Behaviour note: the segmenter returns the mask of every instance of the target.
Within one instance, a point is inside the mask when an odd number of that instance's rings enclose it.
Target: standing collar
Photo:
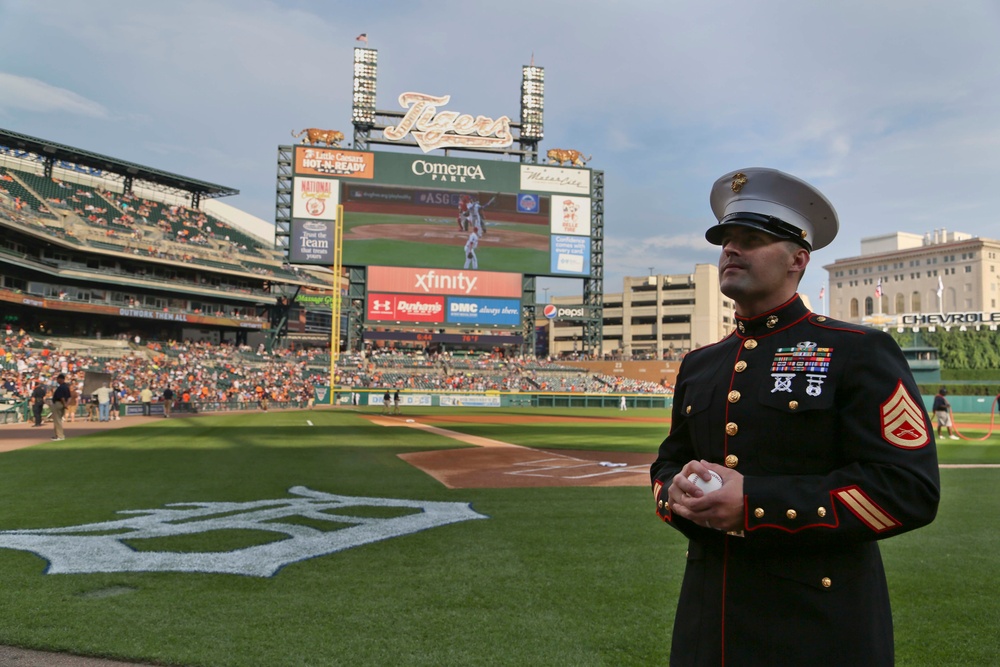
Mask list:
[[[736,334],[742,338],[760,337],[786,328],[799,321],[811,312],[802,301],[799,295],[795,294],[789,301],[771,310],[751,318],[736,316]]]

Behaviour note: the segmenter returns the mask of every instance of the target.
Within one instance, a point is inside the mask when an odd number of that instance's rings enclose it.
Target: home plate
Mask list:
[[[406,423],[415,423],[415,420],[413,419],[405,419]]]

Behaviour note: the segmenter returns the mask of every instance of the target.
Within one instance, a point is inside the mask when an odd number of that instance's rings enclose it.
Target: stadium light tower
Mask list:
[[[354,147],[363,150],[367,150],[371,130],[375,124],[376,106],[377,60],[377,53],[376,49],[360,48],[354,48],[354,66],[352,120],[355,129],[354,136]]]
[[[544,135],[544,69],[533,64],[522,67],[521,104],[521,128],[519,138],[519,143],[522,150],[531,150],[531,162],[537,162],[537,146]]]

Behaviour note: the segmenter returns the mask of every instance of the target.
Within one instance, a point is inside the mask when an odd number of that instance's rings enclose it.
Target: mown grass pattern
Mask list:
[[[655,518],[646,488],[448,489],[398,458],[398,453],[464,446],[448,438],[413,429],[376,426],[351,411],[319,410],[172,420],[10,452],[0,458],[0,529],[53,527],[113,519],[117,510],[161,507],[173,502],[244,501],[285,497],[291,485],[347,495],[468,502],[490,520],[458,523],[293,564],[268,579],[227,575],[160,573],[44,575],[45,561],[30,553],[0,548],[0,644],[198,667],[370,665],[665,665],[686,544]],[[932,526],[882,543],[894,603],[898,665],[986,665],[999,656],[996,554],[1000,548],[994,527],[1000,504],[996,489],[1000,469],[944,469],[942,510]],[[517,423],[508,425],[441,422],[445,428],[530,446],[654,453],[668,427],[666,410],[634,410],[621,417],[616,410],[427,410],[407,414],[569,415],[574,421],[557,424]],[[997,462],[1000,437],[983,444],[941,444],[941,462]],[[199,551],[238,546],[240,536],[204,534],[190,544]],[[634,417],[655,417],[655,422],[628,421]]]

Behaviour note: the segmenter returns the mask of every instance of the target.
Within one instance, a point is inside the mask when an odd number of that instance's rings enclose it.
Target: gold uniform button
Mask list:
[[[735,403],[739,401],[741,397],[740,391],[734,390],[728,394],[728,401],[731,403]]]
[[[661,509],[663,509],[664,504],[662,499],[658,501],[658,507]]]
[[[788,519],[794,519],[797,517],[797,513],[794,509],[791,509],[787,510],[786,515]]]
[[[795,410],[798,408],[799,404],[797,401],[793,400],[789,402],[788,406],[790,410]]]
[[[728,422],[725,430],[727,435],[731,436],[735,436],[738,432],[738,425],[733,422]]]
[[[826,516],[827,512],[825,508],[823,507],[819,507],[817,511],[818,516],[822,518]]]
[[[738,374],[739,373],[743,372],[747,367],[747,362],[742,360],[738,362],[737,362],[735,366],[735,370]]]
[[[743,344],[744,348],[748,350],[752,350],[756,348],[758,344],[755,339],[748,339]]]
[[[817,323],[818,322],[824,322],[828,319],[824,316],[820,316],[816,318]]]
[[[832,586],[832,582],[830,578],[828,577],[824,577],[821,579],[821,583],[824,588],[829,588]]]
[[[756,508],[754,511],[754,516],[759,519],[763,517],[765,513],[765,511],[761,508]]]
[[[686,408],[686,414],[690,414],[692,411],[692,406],[690,405],[689,404]]]
[[[736,455],[730,454],[725,457],[725,463],[726,467],[731,468],[735,468],[738,464],[739,460]]]

